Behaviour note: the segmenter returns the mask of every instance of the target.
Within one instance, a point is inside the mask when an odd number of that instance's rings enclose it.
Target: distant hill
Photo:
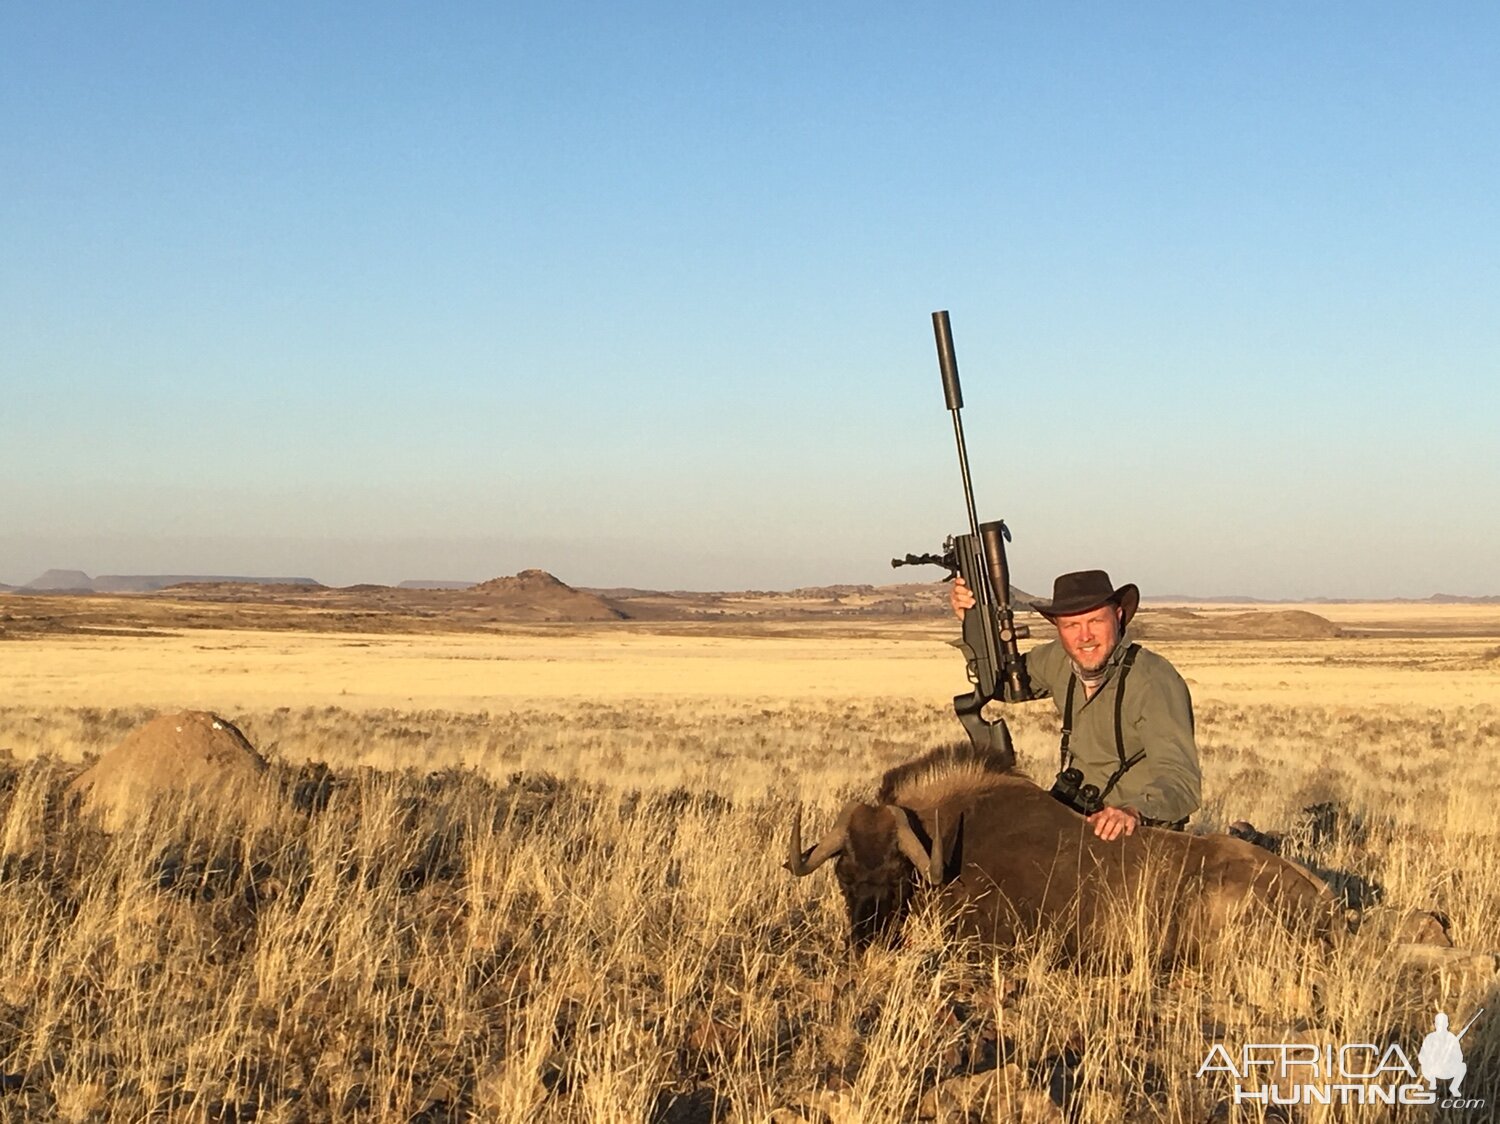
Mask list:
[[[49,569],[37,578],[18,588],[20,592],[33,592],[92,591],[93,582],[88,574],[77,570]]]
[[[262,578],[190,575],[103,575],[93,579],[86,572],[75,570],[50,569],[39,577],[12,591],[24,593],[149,593],[184,584],[236,584],[320,586],[314,579],[302,577],[268,577]]]
[[[938,581],[884,585],[848,584],[808,587],[789,590],[751,590],[724,592],[646,590],[632,587],[594,588],[587,590],[625,608],[634,619],[695,619],[746,618],[791,619],[837,617],[949,616],[948,586]],[[1027,611],[1035,596],[1013,586],[1012,603],[1017,612]]]
[[[329,588],[312,579],[278,579],[190,577],[186,580],[156,589],[120,591],[145,596],[161,593],[189,599],[248,601],[263,598],[284,599],[318,595],[332,592]],[[378,586],[363,587],[372,591],[389,588]]]
[[[1296,640],[1337,638],[1347,633],[1327,618],[1303,609],[1255,609],[1237,613],[1230,609],[1195,611],[1174,607],[1144,606],[1129,626],[1134,639],[1229,639]]]
[[[514,575],[478,582],[447,579],[407,579],[391,587],[366,584],[344,587],[346,592],[478,593],[487,609],[522,620],[694,619],[742,616],[748,618],[782,617],[947,615],[948,586],[939,580],[942,571],[933,569],[931,580],[882,585],[847,583],[774,590],[758,589],[731,591],[656,590],[627,586],[600,588],[570,586],[543,570],[530,568]],[[264,577],[178,574],[102,575],[94,579],[82,570],[53,568],[20,587],[0,583],[0,594],[149,594],[173,588],[195,587],[198,593],[235,591],[239,598],[251,596],[257,587],[275,587],[286,592],[316,592],[330,588],[305,575]],[[1366,602],[1417,605],[1500,605],[1500,595],[1463,595],[1436,593],[1424,598],[1368,598],[1350,597],[1270,598],[1240,595],[1155,594],[1142,597],[1143,606],[1179,604],[1257,607],[1296,604],[1312,607]],[[1026,611],[1040,597],[1014,586],[1011,598],[1017,611]],[[1289,633],[1302,634],[1291,621],[1281,622]]]
[[[257,577],[235,576],[179,575],[104,575],[94,580],[93,590],[97,592],[128,593],[153,592],[173,586],[189,584],[251,584],[258,585],[319,587],[321,583],[309,577]]]
[[[1251,612],[1232,615],[1225,620],[1224,626],[1240,635],[1271,639],[1276,638],[1300,639],[1315,638],[1334,638],[1343,635],[1343,630],[1325,617],[1306,610],[1292,609]]]
[[[330,588],[308,578],[220,579],[185,575],[177,585],[178,575],[113,575],[94,580],[81,571],[51,570],[26,589],[5,591],[0,637],[118,629],[237,628],[410,633],[474,632],[518,626],[523,632],[578,623],[590,632],[621,621],[628,628],[676,622],[689,630],[712,629],[720,624],[754,628],[762,623],[791,636],[800,625],[824,622],[861,631],[907,621],[924,634],[952,636],[955,626],[947,600],[951,587],[937,580],[888,585],[837,584],[776,591],[707,592],[577,588],[538,568],[471,585],[449,580],[404,583],[406,588],[369,584]],[[1132,636],[1151,640],[1325,640],[1342,636],[1435,635],[1496,636],[1498,598],[1436,595],[1422,600],[1408,599],[1398,611],[1340,609],[1336,621],[1318,614],[1312,601],[1300,605],[1190,602],[1184,605],[1144,604],[1131,627]],[[1053,634],[1028,610],[1035,597],[1014,589],[1018,620],[1042,640]]]
[[[599,621],[628,619],[630,614],[615,603],[594,593],[573,588],[546,571],[528,568],[513,576],[498,577],[473,586],[466,593],[482,597],[487,606],[501,608],[510,619],[552,621]]]

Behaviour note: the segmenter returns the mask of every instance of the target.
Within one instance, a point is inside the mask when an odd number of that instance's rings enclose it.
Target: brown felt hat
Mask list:
[[[1060,575],[1055,581],[1052,602],[1032,602],[1030,607],[1051,621],[1059,616],[1086,613],[1109,603],[1117,604],[1122,608],[1124,626],[1128,626],[1139,605],[1140,594],[1136,584],[1127,584],[1115,589],[1106,571],[1100,570],[1087,570]]]

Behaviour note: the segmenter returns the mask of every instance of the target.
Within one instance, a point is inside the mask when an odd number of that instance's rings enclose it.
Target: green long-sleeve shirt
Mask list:
[[[1110,807],[1132,806],[1151,819],[1176,822],[1197,810],[1201,799],[1201,777],[1189,687],[1167,659],[1140,647],[1126,678],[1121,723],[1126,758],[1143,749],[1146,756],[1123,776],[1103,802]],[[1120,682],[1120,663],[1131,640],[1123,636],[1108,661],[1106,678],[1092,698],[1087,698],[1081,681],[1074,690],[1073,727],[1070,743],[1074,766],[1081,770],[1086,782],[1103,788],[1120,763],[1116,750],[1114,714]],[[1073,664],[1058,640],[1039,644],[1024,655],[1032,689],[1050,695],[1060,716],[1064,709],[1068,685],[1074,675]]]

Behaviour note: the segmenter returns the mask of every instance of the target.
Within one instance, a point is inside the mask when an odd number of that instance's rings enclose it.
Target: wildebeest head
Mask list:
[[[918,816],[901,806],[886,804],[872,806],[854,800],[845,806],[832,828],[809,850],[802,849],[800,808],[794,813],[786,868],[798,877],[809,875],[830,859],[836,859],[835,872],[848,909],[852,945],[861,951],[877,940],[888,941],[895,935],[895,923],[904,915],[918,882],[941,883],[945,874],[942,848],[929,838]]]

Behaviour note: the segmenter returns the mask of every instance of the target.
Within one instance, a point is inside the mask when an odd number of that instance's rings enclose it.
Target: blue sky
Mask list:
[[[1500,593],[1500,408],[1500,8],[1478,4],[699,5],[61,5],[0,7],[0,581],[24,582],[51,565],[101,572],[304,573],[330,583],[488,577],[538,565],[575,584],[728,589],[891,579],[890,555],[933,548],[966,522],[928,314],[952,310],[980,514],[1011,523],[1016,582],[1044,592],[1057,571],[1100,565],[1152,592],[1306,597]]]

